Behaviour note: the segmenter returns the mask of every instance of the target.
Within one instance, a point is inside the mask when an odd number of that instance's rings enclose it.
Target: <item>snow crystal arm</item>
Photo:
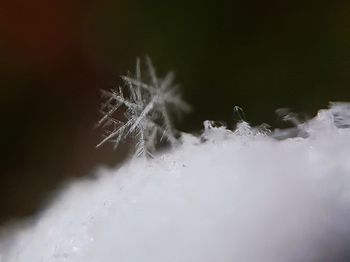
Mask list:
[[[161,82],[160,87],[161,90],[165,91],[166,89],[170,89],[172,87],[172,83],[173,83],[175,77],[175,73],[173,72],[168,72],[167,74]]]
[[[164,133],[168,139],[171,144],[171,145],[175,145],[177,141],[175,136],[175,132],[172,125],[168,112],[168,111],[165,105],[162,105],[161,108],[161,112],[163,120]]]
[[[172,100],[169,102],[172,104],[179,110],[184,111],[182,112],[187,112],[191,111],[191,109],[190,105],[182,100],[180,96],[174,96]]]
[[[143,83],[143,82],[136,79],[132,78],[128,76],[121,76],[122,80],[126,82],[127,83],[131,83],[133,85],[138,86],[150,92],[154,92],[154,88],[150,85]]]
[[[152,127],[151,131],[148,138],[147,137],[146,145],[148,149],[150,152],[154,152],[156,149],[156,143],[157,133],[159,132],[159,128],[157,126],[153,126],[155,127]]]
[[[179,93],[177,89],[178,87],[176,86],[174,87],[163,95],[164,99],[166,102],[167,103],[173,105],[177,111],[188,112],[192,109],[191,108],[188,103],[184,102]]]
[[[145,157],[147,156],[147,152],[148,152],[145,140],[145,137],[144,130],[141,130],[141,128],[137,134],[138,140],[136,144],[136,149],[135,156],[138,157],[144,156]]]
[[[158,97],[154,97],[147,105],[138,117],[134,119],[134,122],[129,131],[129,133],[133,132],[138,125],[139,127],[139,125],[142,120],[146,120],[146,116],[150,113],[153,108],[155,104],[158,99]]]
[[[138,82],[138,84],[136,84],[135,92],[136,96],[136,100],[140,101],[142,100],[141,89],[141,84],[140,86],[141,80],[141,75],[140,60],[141,59],[137,58],[136,67],[136,79]]]
[[[110,110],[106,112],[102,111],[103,110],[99,111],[103,114],[103,117],[97,122],[96,126],[98,127],[100,126],[108,120],[119,107],[121,105],[115,105],[117,106],[112,106]]]
[[[124,98],[123,93],[119,93],[122,95],[120,95],[114,91],[112,92],[114,93],[112,93],[115,100],[116,100],[120,103],[124,104],[126,107],[136,109],[140,107],[141,106],[128,100]]]
[[[108,141],[114,139],[112,138],[116,138],[117,139],[113,140],[115,147],[118,146],[124,136],[126,132],[126,131],[132,123],[132,122],[130,119],[129,121],[124,124],[124,125],[114,128],[113,131],[111,131],[109,135],[108,135],[96,146],[97,148],[99,147]],[[119,120],[118,122],[120,122]]]
[[[156,74],[155,69],[150,58],[147,55],[146,59],[146,63],[150,77],[151,77],[152,84],[155,88],[159,88],[158,79]]]
[[[102,93],[106,96],[112,98],[111,102],[113,100],[114,100],[118,103],[123,104],[128,107],[131,108],[138,108],[139,106],[139,105],[128,100],[124,98],[123,93],[120,87],[119,91],[116,91],[113,89],[109,91],[101,90]]]

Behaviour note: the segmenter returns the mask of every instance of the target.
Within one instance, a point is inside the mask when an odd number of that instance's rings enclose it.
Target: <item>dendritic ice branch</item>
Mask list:
[[[135,74],[131,76],[122,76],[123,86],[106,91],[102,91],[103,102],[100,109],[102,117],[98,122],[96,126],[103,126],[105,133],[103,140],[96,146],[99,147],[108,141],[114,143],[114,147],[116,147],[129,136],[135,140],[136,148],[135,152],[136,156],[152,156],[159,142],[164,138],[173,146],[178,143],[178,132],[173,126],[171,119],[173,113],[179,114],[189,111],[190,107],[182,99],[178,91],[178,86],[173,84],[174,77],[174,73],[170,72],[163,78],[157,77],[155,69],[149,57],[147,57],[145,62],[146,70],[145,76],[141,75],[141,69],[140,60],[137,58]]]

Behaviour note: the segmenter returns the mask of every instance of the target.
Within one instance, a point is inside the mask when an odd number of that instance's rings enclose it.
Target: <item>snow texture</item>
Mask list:
[[[115,169],[100,168],[95,179],[87,179],[69,185],[46,210],[27,226],[13,231],[9,229],[0,245],[1,262],[137,262],[141,261],[166,262],[325,262],[350,261],[350,128],[350,105],[345,103],[336,103],[328,110],[321,110],[314,119],[301,124],[296,128],[305,135],[277,140],[263,128],[255,129],[242,121],[234,131],[214,126],[213,122],[205,122],[206,129],[200,137],[183,134],[183,144],[172,151],[156,155],[153,160],[134,159]]]
[[[177,132],[174,128],[170,116],[170,112],[177,112],[177,114],[188,111],[189,107],[182,99],[177,90],[177,86],[173,86],[174,73],[170,72],[163,78],[158,78],[156,74],[155,69],[149,57],[146,57],[147,78],[141,76],[140,60],[138,58],[136,64],[135,77],[122,76],[125,86],[112,89],[109,91],[102,91],[102,96],[107,99],[102,105],[100,111],[103,116],[97,124],[97,126],[103,126],[106,133],[104,139],[96,146],[98,147],[108,141],[114,143],[115,148],[129,136],[132,136],[136,141],[136,148],[135,156],[142,157],[152,156],[159,141],[163,138],[167,139],[173,146],[178,143],[177,137]],[[118,119],[122,107],[124,107],[123,119]],[[128,98],[124,94],[125,88],[128,94]]]

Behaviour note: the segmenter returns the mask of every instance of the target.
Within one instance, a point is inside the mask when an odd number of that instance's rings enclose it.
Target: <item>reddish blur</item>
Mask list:
[[[2,118],[4,126],[2,136],[6,138],[4,152],[1,156],[4,160],[4,169],[1,174],[0,195],[0,222],[15,217],[31,214],[36,211],[48,194],[69,177],[85,175],[98,163],[117,163],[123,156],[123,150],[116,154],[109,148],[95,149],[100,133],[92,127],[98,118],[97,111],[99,100],[99,88],[108,88],[112,82],[118,81],[118,67],[113,68],[94,45],[95,32],[89,28],[96,8],[100,7],[103,2],[93,1],[52,0],[48,1],[40,0],[27,1],[13,0],[3,2],[0,10],[1,60],[1,89],[0,93]],[[118,61],[124,69],[123,62]]]

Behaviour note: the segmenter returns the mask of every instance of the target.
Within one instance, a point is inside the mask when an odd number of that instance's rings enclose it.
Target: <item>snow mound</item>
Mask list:
[[[116,169],[99,169],[97,179],[85,180],[71,184],[56,199],[31,225],[8,236],[0,243],[0,261],[19,262],[127,262],[132,261],[173,262],[219,262],[223,261],[252,262],[291,262],[350,261],[350,128],[350,105],[345,103],[336,103],[328,110],[323,110],[313,119],[297,127],[305,136],[277,140],[262,130],[250,128],[246,123],[241,123],[234,132],[222,127],[215,127],[207,121],[206,129],[200,138],[184,134],[184,144],[173,151],[159,155],[151,161],[133,160]]]

